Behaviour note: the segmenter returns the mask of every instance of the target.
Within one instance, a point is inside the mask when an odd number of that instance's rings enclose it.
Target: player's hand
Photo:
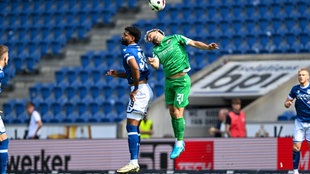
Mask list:
[[[106,76],[110,76],[117,77],[117,71],[115,70],[111,70],[113,69],[109,70],[106,74]]]
[[[147,62],[150,64],[154,64],[155,62],[155,58],[149,57],[148,58]]]
[[[210,50],[220,49],[219,48],[219,46],[215,43],[210,43],[209,45],[208,43],[209,49]]]
[[[135,96],[138,92],[138,89],[135,89],[137,90],[133,90],[130,94],[130,97],[131,101],[135,101]]]
[[[294,102],[290,100],[286,100],[288,101],[285,101],[285,107],[289,108],[293,103]]]
[[[217,128],[211,127],[210,126],[209,133],[212,137],[213,136],[215,135],[216,129]]]

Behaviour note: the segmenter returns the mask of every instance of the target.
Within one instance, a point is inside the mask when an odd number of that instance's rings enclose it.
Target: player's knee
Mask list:
[[[170,109],[169,111],[171,116],[175,118],[177,118],[179,115],[179,111],[176,109]]]

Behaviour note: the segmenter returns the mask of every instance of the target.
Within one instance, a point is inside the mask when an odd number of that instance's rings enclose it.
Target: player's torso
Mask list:
[[[294,92],[296,96],[295,106],[296,108],[297,113],[297,117],[303,117],[302,121],[305,121],[310,122],[310,84],[308,87],[304,88],[301,88],[299,85],[294,88]]]
[[[182,71],[185,69],[190,67],[188,59],[188,56],[186,52],[185,46],[178,42],[178,40],[173,36],[168,36],[170,37],[165,37],[160,44],[154,47],[153,51],[155,55],[159,58],[160,62],[163,66],[166,76],[170,76],[174,74]]]
[[[123,53],[122,51],[123,57],[123,65],[126,72],[127,79],[129,80],[129,84],[132,80],[131,69],[127,62],[128,55],[133,56],[135,59],[138,65],[140,73],[140,80],[144,79],[148,79],[147,78],[149,74],[149,70],[147,64],[146,58],[143,51],[139,45],[135,44],[134,45],[130,45],[123,49]]]

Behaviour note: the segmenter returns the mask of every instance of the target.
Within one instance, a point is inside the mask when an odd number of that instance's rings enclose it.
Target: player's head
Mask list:
[[[309,70],[306,68],[301,68],[298,72],[298,79],[299,83],[303,85],[307,85],[307,84],[309,81]]]
[[[233,111],[235,112],[239,112],[241,109],[241,100],[239,98],[235,98],[233,99],[232,99],[231,103]]]
[[[32,114],[32,113],[34,110],[35,106],[33,102],[28,102],[26,105],[26,109],[28,114]]]
[[[165,34],[162,30],[158,29],[152,29],[148,31],[147,31],[145,35],[144,39],[146,42],[150,42],[154,44],[155,45],[159,44],[164,36],[165,36]]]
[[[228,109],[220,109],[218,115],[218,119],[222,121],[225,120],[228,113]]]
[[[8,47],[4,45],[0,45],[0,65],[2,68],[8,64],[9,57],[8,54]]]
[[[121,44],[128,46],[129,44],[138,43],[141,37],[141,31],[136,27],[132,26],[128,26],[123,30],[125,30],[123,34],[121,42],[123,43]]]

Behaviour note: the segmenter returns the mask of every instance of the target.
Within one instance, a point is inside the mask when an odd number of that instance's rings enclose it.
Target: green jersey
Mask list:
[[[184,36],[176,34],[177,35],[168,36],[164,37],[159,45],[156,45],[153,49],[153,53],[154,57],[158,58],[160,63],[163,67],[164,72],[166,77],[169,77],[177,73],[184,72],[188,72],[190,69],[190,64],[188,59],[188,55],[186,51],[185,47],[191,39],[188,38]]]

